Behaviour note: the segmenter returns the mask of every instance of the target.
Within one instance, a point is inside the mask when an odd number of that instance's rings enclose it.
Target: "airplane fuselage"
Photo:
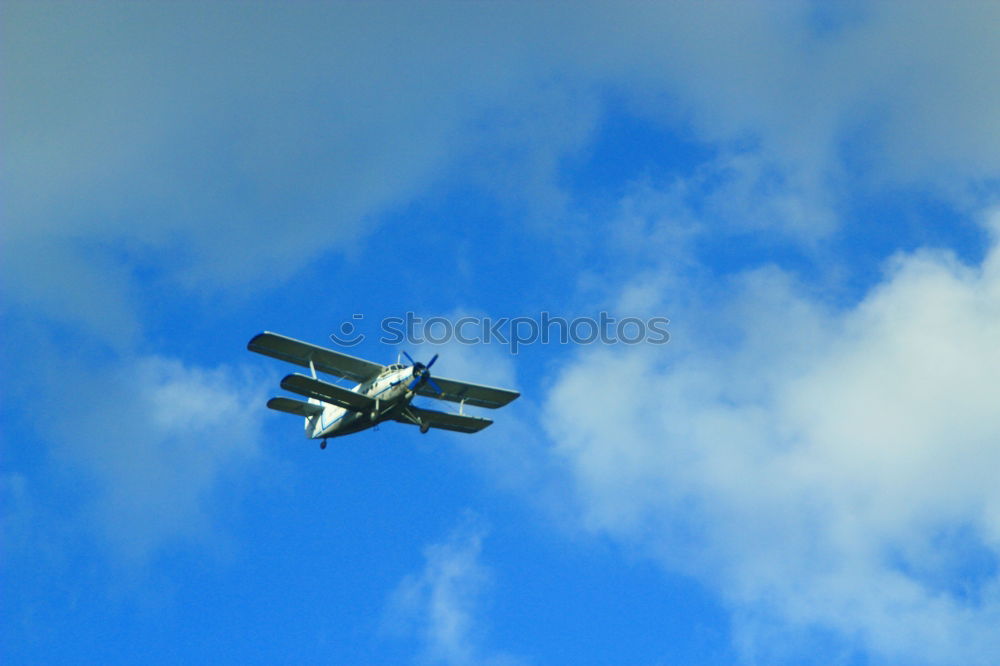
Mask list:
[[[307,437],[314,439],[322,439],[350,434],[372,427],[380,422],[392,419],[398,412],[412,401],[414,392],[407,387],[413,379],[411,368],[403,366],[398,363],[387,367],[383,373],[369,381],[356,385],[352,390],[375,400],[376,407],[369,413],[359,412],[316,400],[309,400],[315,404],[321,404],[324,408],[322,412],[306,419],[305,430]]]

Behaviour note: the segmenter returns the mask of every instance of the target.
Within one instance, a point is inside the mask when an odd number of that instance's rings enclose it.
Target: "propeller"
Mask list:
[[[412,391],[423,384],[427,384],[438,394],[444,393],[432,378],[429,370],[439,357],[436,353],[427,364],[414,360],[405,350],[403,353],[409,361],[413,369],[412,372],[413,379],[409,383],[407,388]]]

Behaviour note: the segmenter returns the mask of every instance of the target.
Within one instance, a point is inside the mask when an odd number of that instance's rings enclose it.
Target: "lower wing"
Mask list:
[[[475,433],[492,424],[492,420],[484,418],[436,411],[410,406],[394,418],[400,422],[415,425],[428,425],[429,427],[465,433]]]

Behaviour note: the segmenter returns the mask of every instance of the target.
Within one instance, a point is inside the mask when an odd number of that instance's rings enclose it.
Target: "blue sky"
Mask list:
[[[2,569],[0,649],[6,662],[277,662],[461,664],[991,664],[1000,659],[1000,415],[1000,249],[1000,53],[995,44],[998,8],[986,3],[785,3],[765,5],[681,2],[668,4],[87,4],[6,3],[2,9],[2,305],[4,398],[0,474]],[[351,352],[388,363],[398,350],[378,342],[378,321],[409,311],[422,315],[669,317],[669,345],[529,345],[515,356],[503,345],[406,347],[420,359],[440,352],[439,374],[518,388],[523,394],[474,437],[389,425],[319,446],[303,437],[299,420],[264,409],[287,366],[245,351],[250,336],[267,329],[320,344],[356,313],[368,338]]]

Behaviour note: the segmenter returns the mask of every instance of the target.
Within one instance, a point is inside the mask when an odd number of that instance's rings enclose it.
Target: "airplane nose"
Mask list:
[[[425,365],[421,362],[412,361],[407,353],[407,358],[411,360],[412,364],[412,374],[413,380],[409,383],[408,389],[412,391],[423,384],[428,383],[436,393],[441,394],[441,390],[431,377],[429,369],[438,358],[438,354],[434,355],[429,363]]]

